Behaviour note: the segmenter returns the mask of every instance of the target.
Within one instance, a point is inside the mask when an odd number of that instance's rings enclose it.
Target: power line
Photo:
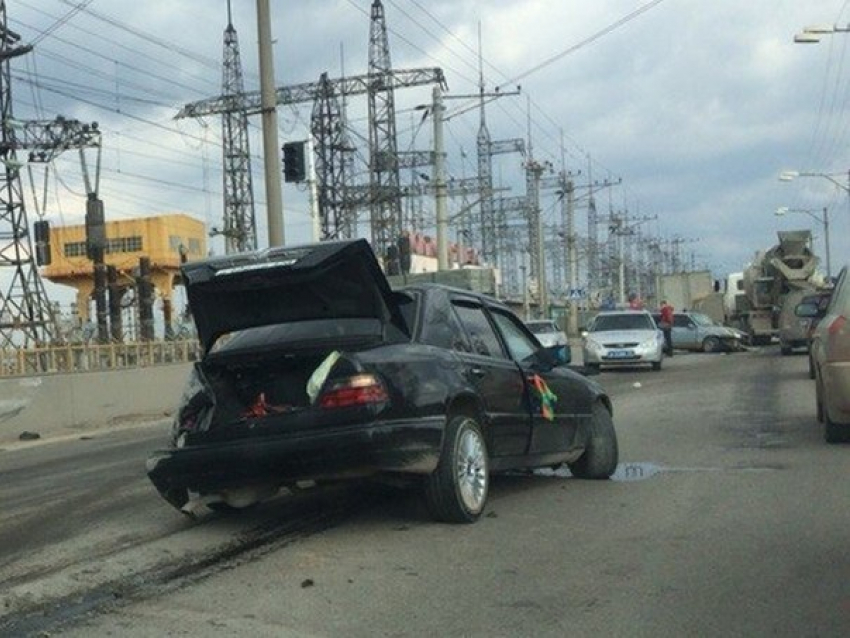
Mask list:
[[[594,42],[604,36],[614,31],[649,10],[660,4],[663,0],[651,0],[651,1],[580,42],[553,56],[519,75],[515,76],[507,82],[501,86],[514,85],[519,81],[538,71]]]

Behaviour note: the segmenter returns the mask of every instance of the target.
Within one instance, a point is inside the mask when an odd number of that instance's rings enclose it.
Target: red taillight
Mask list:
[[[319,405],[323,408],[337,408],[382,403],[388,401],[389,397],[384,385],[374,374],[363,374],[331,382],[319,398]]]
[[[847,319],[843,316],[838,316],[831,322],[827,329],[827,333],[831,336],[834,336],[840,333],[843,329],[847,321]]]

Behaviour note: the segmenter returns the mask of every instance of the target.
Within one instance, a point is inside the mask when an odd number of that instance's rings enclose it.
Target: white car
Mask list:
[[[663,334],[658,328],[651,314],[646,311],[623,310],[600,312],[591,322],[583,336],[583,361],[586,369],[597,369],[601,366],[632,366],[648,364],[655,370],[661,370],[664,353],[664,343]]]
[[[557,325],[554,321],[548,320],[530,320],[525,322],[528,327],[535,335],[542,346],[547,347],[562,345],[568,345],[567,335]]]

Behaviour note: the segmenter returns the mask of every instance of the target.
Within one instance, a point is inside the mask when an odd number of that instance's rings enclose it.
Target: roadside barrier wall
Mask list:
[[[37,433],[42,439],[58,436],[71,435],[102,427],[107,427],[137,420],[160,420],[171,416],[176,408],[193,363],[178,363],[139,368],[131,368],[64,374],[50,374],[0,378],[0,444],[18,441],[22,432]]]

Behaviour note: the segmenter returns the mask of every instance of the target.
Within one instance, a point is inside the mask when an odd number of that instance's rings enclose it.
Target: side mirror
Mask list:
[[[819,309],[816,304],[808,303],[801,303],[794,307],[794,314],[799,317],[815,317],[819,315]]]
[[[555,366],[566,365],[570,363],[572,359],[571,352],[571,347],[568,345],[556,345],[554,346],[550,346],[543,349],[551,360]]]

